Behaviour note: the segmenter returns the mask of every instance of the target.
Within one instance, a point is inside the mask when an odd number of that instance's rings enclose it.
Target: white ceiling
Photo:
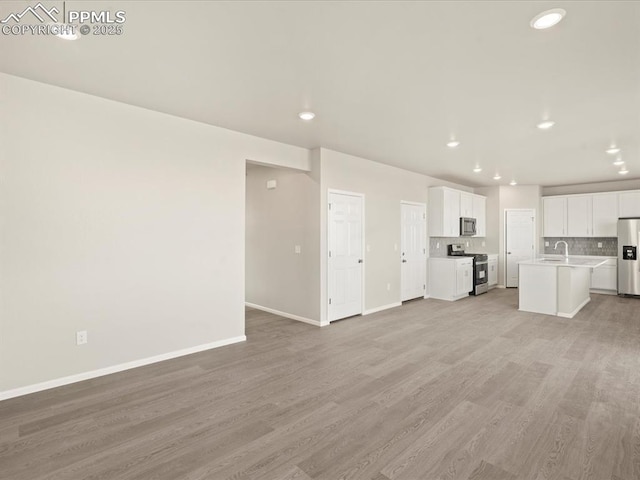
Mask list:
[[[640,1],[484,2],[478,1],[424,2],[252,2],[124,1],[66,2],[66,9],[127,11],[123,36],[86,36],[73,43],[53,37],[1,36],[0,70],[7,73],[311,149],[321,146],[471,186],[506,184],[513,178],[521,184],[558,185],[640,178]],[[568,11],[564,20],[550,30],[536,31],[528,23],[540,11],[561,7]],[[630,173],[623,178],[604,151],[612,142],[620,146]],[[35,2],[1,2],[1,17]],[[550,131],[540,131],[534,126],[547,115],[557,123]],[[318,115],[311,123],[297,119],[298,112],[310,109]],[[452,135],[463,143],[455,150],[444,146]],[[477,162],[484,170],[477,175],[471,171]],[[503,177],[498,183],[491,178],[497,170]],[[63,3],[42,1],[47,6]]]

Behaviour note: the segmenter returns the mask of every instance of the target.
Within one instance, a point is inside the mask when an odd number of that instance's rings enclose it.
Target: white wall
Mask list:
[[[246,159],[309,168],[309,151],[11,76],[0,74],[1,116],[0,207],[0,397],[16,394],[15,389],[189,348],[241,340],[244,334],[244,188]],[[89,344],[75,346],[75,331],[88,330]]]
[[[333,189],[365,194],[365,244],[369,247],[365,254],[364,270],[365,276],[365,311],[371,310],[400,302],[401,297],[400,284],[400,253],[401,201],[427,203],[429,186],[443,185],[466,190],[471,189],[459,185],[372,161],[322,148],[312,151],[312,162],[320,164],[321,178],[321,231],[325,232],[321,239],[322,300],[322,320],[326,322],[326,267],[327,245],[326,239],[327,213],[327,191]],[[388,291],[387,284],[392,285]]]
[[[320,244],[320,185],[310,174],[294,170],[248,165],[246,182],[246,302],[320,323]],[[276,189],[266,189],[266,182],[273,179],[278,183]],[[295,245],[300,245],[300,254],[295,253]]]

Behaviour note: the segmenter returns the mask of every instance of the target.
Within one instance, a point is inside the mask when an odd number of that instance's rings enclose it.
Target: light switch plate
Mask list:
[[[78,345],[82,345],[87,343],[88,342],[88,338],[87,331],[79,331],[77,332],[76,333],[76,344]]]
[[[294,250],[296,254],[300,254],[301,252],[301,246],[299,245],[295,245],[295,249]]]

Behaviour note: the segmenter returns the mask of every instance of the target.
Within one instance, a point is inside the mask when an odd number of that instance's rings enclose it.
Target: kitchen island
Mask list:
[[[572,318],[590,301],[590,294],[591,270],[607,263],[607,259],[598,258],[545,256],[531,260],[519,262],[519,310],[563,317]]]

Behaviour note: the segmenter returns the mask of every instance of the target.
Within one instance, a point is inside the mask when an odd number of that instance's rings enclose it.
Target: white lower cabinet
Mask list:
[[[604,293],[617,294],[617,259],[610,259],[606,264],[592,270],[590,290],[599,293]]]
[[[469,257],[460,258],[444,257],[433,257],[429,259],[429,271],[430,293],[431,298],[453,301],[468,296],[473,287],[473,259]]]
[[[498,254],[488,254],[488,288],[496,287],[498,283]]]

